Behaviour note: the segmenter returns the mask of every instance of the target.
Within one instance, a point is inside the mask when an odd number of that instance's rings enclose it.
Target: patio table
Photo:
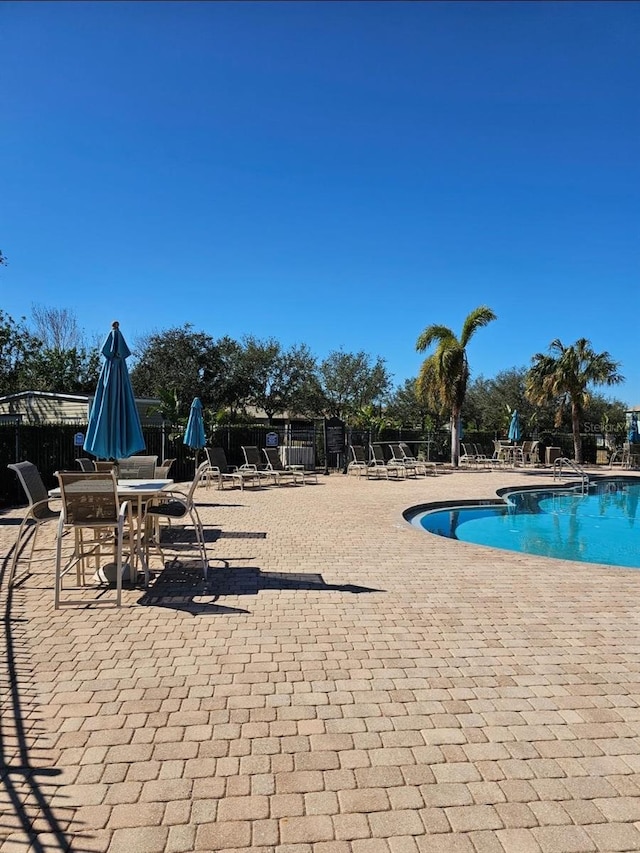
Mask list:
[[[137,579],[137,560],[139,559],[143,569],[145,587],[149,582],[149,568],[144,549],[143,533],[144,525],[144,506],[174,484],[173,479],[160,479],[156,480],[144,479],[125,479],[116,481],[119,500],[129,500],[132,504],[132,508],[137,520],[134,538],[130,582],[132,586]],[[60,497],[60,487],[49,490],[49,497]]]

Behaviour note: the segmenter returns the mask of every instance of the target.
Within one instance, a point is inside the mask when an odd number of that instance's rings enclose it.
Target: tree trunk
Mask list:
[[[453,411],[451,417],[451,464],[453,468],[458,468],[459,464],[460,444],[461,418],[459,411]]]
[[[572,403],[571,411],[572,417],[572,427],[574,447],[574,458],[577,463],[582,465],[582,442],[580,432],[580,424],[581,412],[579,407],[574,403]]]

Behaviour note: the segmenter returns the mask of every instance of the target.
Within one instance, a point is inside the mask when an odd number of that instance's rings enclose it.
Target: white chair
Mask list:
[[[210,466],[208,460],[200,464],[186,494],[178,489],[161,493],[159,502],[147,506],[146,515],[149,520],[156,523],[148,525],[147,538],[147,554],[150,545],[154,547],[162,554],[159,539],[160,522],[164,519],[169,522],[179,520],[190,519],[195,531],[197,545],[201,560],[204,578],[207,579],[208,565],[208,560],[203,526],[194,499],[196,489],[200,483],[206,480],[208,470]]]

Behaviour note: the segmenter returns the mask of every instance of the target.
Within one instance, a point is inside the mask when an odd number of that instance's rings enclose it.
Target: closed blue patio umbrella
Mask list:
[[[628,441],[631,443],[637,443],[640,439],[638,428],[638,419],[636,413],[632,413],[630,423],[630,427],[628,433]]]
[[[511,419],[508,435],[509,440],[514,442],[518,442],[522,436],[522,432],[520,424],[519,417],[517,410],[514,410]]]
[[[196,450],[196,470],[198,459],[198,450],[204,448],[206,441],[203,418],[203,409],[202,404],[199,398],[195,397],[191,405],[189,416],[183,440],[184,444]]]
[[[145,448],[145,441],[125,359],[132,355],[119,328],[119,323],[115,320],[102,348],[102,354],[105,359],[101,369],[94,399],[90,410],[88,426],[83,449],[99,458],[110,459],[126,458]]]

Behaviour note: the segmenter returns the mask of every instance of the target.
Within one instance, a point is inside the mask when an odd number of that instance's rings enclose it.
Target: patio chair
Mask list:
[[[399,444],[399,448],[405,463],[409,463],[417,467],[418,472],[422,472],[425,476],[430,472],[435,476],[437,476],[437,467],[435,462],[428,461],[423,459],[419,459],[412,453],[410,448],[406,443],[401,441]]]
[[[536,441],[524,442],[523,447],[523,459],[524,465],[528,465],[535,466],[539,464],[539,440],[534,440]]]
[[[117,463],[112,460],[107,461],[94,461],[94,467],[96,472],[109,472],[117,468]]]
[[[245,459],[245,463],[239,467],[239,471],[252,471],[259,477],[264,479],[268,477],[275,485],[276,479],[274,472],[269,469],[260,454],[258,446],[241,446],[242,451]]]
[[[469,447],[468,449],[464,442],[460,442],[460,449],[459,464],[462,465],[477,467],[478,461],[476,454]]]
[[[396,478],[404,477],[406,473],[405,467],[400,463],[385,459],[384,452],[382,446],[378,444],[370,444],[369,447],[371,461],[372,465],[385,469],[387,473],[387,479],[389,474],[393,473]]]
[[[63,578],[75,568],[78,587],[86,583],[85,576],[86,563],[90,558],[95,562],[96,576],[100,580],[106,577],[106,567],[100,565],[105,549],[111,553],[115,570],[116,606],[120,606],[124,560],[125,541],[129,544],[128,555],[131,559],[134,538],[133,519],[129,502],[119,502],[114,470],[101,472],[58,471],[56,475],[59,481],[62,504],[62,512],[59,517],[56,546],[54,609],[59,609],[63,590]],[[71,553],[63,559],[63,535],[73,532]],[[86,604],[86,600],[66,600],[66,604]],[[125,539],[125,521],[128,528]]]
[[[305,474],[303,466],[285,466],[280,459],[278,448],[271,447],[262,449],[265,456],[267,469],[275,476],[275,482],[280,484],[287,479],[294,484],[305,484]]]
[[[494,448],[494,452],[490,461],[493,466],[504,467],[509,460],[508,446],[498,440],[493,440]]]
[[[155,479],[156,475],[157,455],[150,455],[146,456],[133,456],[126,458],[118,459],[118,479]]]
[[[486,455],[482,446],[474,442],[471,446],[473,448],[474,454],[476,458],[476,463],[478,466],[491,467],[491,458]]]
[[[367,478],[373,477],[378,478],[382,476],[388,479],[388,472],[385,465],[377,465],[368,459],[364,447],[360,445],[348,445],[352,459],[347,466],[347,473],[355,472],[359,477],[364,473]]]
[[[155,479],[163,480],[168,479],[168,476],[173,464],[176,460],[175,458],[170,458],[164,460],[161,465],[157,465],[155,471]]]
[[[388,444],[391,454],[391,462],[396,463],[404,468],[406,476],[412,476],[417,477],[418,471],[417,460],[415,464],[411,461],[407,460],[402,452],[399,444]]]
[[[255,484],[260,485],[260,478],[256,471],[250,470],[238,470],[237,466],[232,466],[228,464],[225,452],[222,447],[204,447],[209,466],[206,477],[207,484],[212,479],[217,480],[219,489],[224,488],[225,482],[239,485],[243,491],[245,482],[251,481]]]
[[[61,510],[55,510],[50,507],[48,493],[37,467],[28,461],[6,465],[9,469],[13,470],[17,475],[28,501],[27,511],[20,524],[14,548],[8,579],[8,587],[12,586],[20,553],[25,544],[23,540],[29,531],[33,530],[27,565],[29,570],[33,557],[37,536],[41,525],[45,522],[59,518]]]
[[[150,546],[155,548],[162,555],[159,539],[160,521],[172,521],[190,519],[195,531],[197,545],[202,565],[204,579],[207,580],[208,562],[204,530],[194,499],[196,488],[206,478],[209,467],[209,461],[204,461],[198,467],[186,493],[179,490],[174,490],[161,493],[159,502],[147,506],[146,515],[150,522],[147,540],[147,554]]]
[[[96,470],[93,459],[80,457],[81,458],[76,458],[75,462],[79,467],[81,471],[92,472]]]

